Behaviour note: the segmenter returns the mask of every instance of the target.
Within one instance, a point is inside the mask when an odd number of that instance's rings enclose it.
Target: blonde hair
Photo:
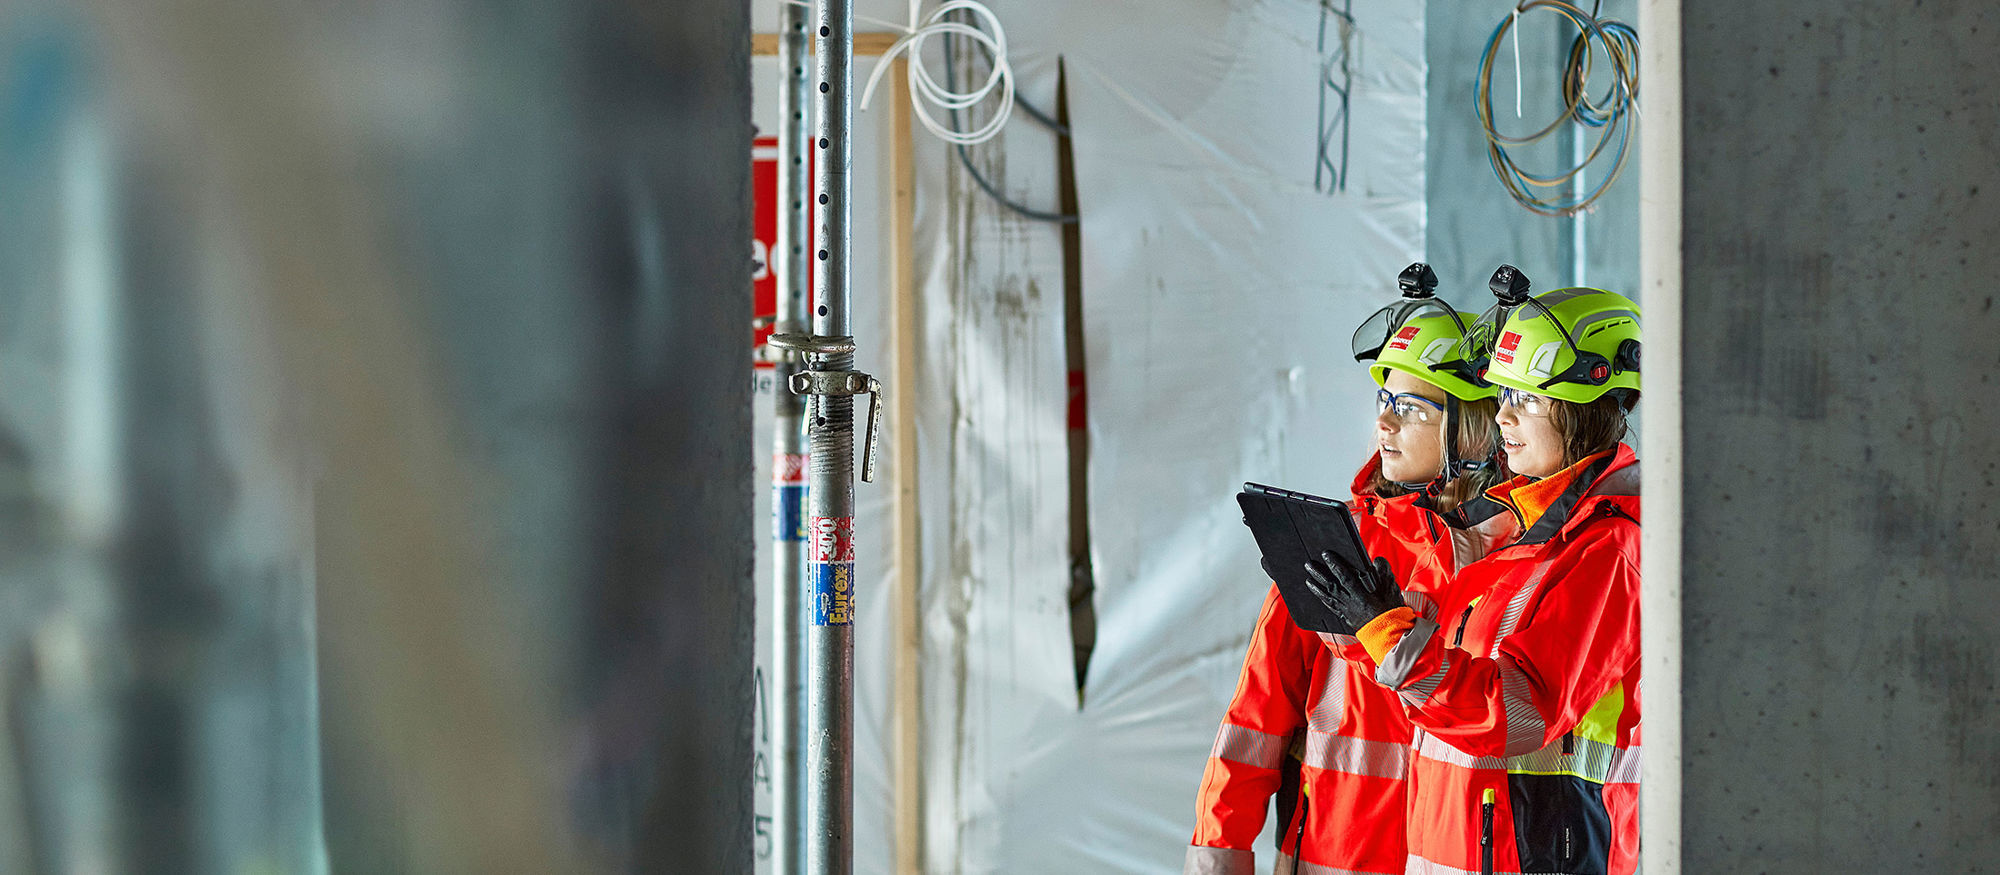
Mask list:
[[[1500,442],[1499,428],[1495,420],[1499,405],[1497,398],[1483,398],[1474,400],[1459,400],[1457,407],[1457,425],[1456,458],[1463,460],[1487,459],[1493,455]],[[1440,512],[1449,512],[1465,502],[1477,497],[1493,486],[1507,479],[1508,473],[1497,459],[1494,464],[1486,465],[1473,472],[1456,477],[1438,494],[1437,503]]]
[[[1472,400],[1456,399],[1456,457],[1461,460],[1488,459],[1499,445],[1499,429],[1494,419],[1498,411],[1497,397]],[[1436,509],[1441,513],[1449,512],[1509,477],[1505,468],[1497,462],[1470,473],[1454,477],[1435,498]],[[1379,497],[1391,497],[1415,491],[1400,483],[1387,479],[1378,467],[1371,475],[1366,487],[1369,492]]]

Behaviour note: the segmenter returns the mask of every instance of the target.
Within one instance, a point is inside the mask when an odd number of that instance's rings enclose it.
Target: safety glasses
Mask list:
[[[1512,407],[1524,415],[1532,417],[1546,417],[1549,412],[1549,401],[1542,396],[1517,390],[1504,386],[1500,388],[1499,401],[1502,407]]]
[[[1441,422],[1445,411],[1445,405],[1418,395],[1407,393],[1392,393],[1385,388],[1377,392],[1377,415],[1390,415],[1399,422],[1412,422],[1422,424]]]

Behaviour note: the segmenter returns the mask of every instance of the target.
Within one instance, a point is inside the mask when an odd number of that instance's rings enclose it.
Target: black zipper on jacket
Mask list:
[[[1476,606],[1476,602],[1467,606],[1463,613],[1452,645],[1454,648],[1459,647],[1462,643],[1470,617],[1473,611]]]
[[[1481,875],[1493,875],[1494,871],[1493,853],[1494,837],[1493,825],[1495,804],[1492,800],[1495,792],[1491,789],[1487,789],[1481,805],[1481,833],[1480,838],[1481,860]]]
[[[1305,784],[1303,772],[1301,771],[1300,799],[1298,813],[1299,820],[1296,841],[1292,853],[1295,863],[1294,868],[1295,872],[1303,856],[1303,844],[1307,828],[1307,819],[1311,802],[1310,796],[1305,790]]]

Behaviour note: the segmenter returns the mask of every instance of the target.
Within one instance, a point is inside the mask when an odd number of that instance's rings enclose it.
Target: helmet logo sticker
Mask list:
[[[1522,339],[1518,332],[1508,331],[1503,334],[1497,349],[1493,356],[1494,361],[1504,364],[1514,364],[1515,354]]]
[[[1420,327],[1413,325],[1408,325],[1399,330],[1392,341],[1388,346],[1388,350],[1404,350],[1409,347],[1409,343],[1420,331]]]
[[[1528,375],[1532,377],[1547,378],[1554,374],[1556,358],[1562,348],[1562,341],[1556,340],[1544,344],[1536,350],[1531,359],[1527,371]]]
[[[1444,360],[1447,356],[1456,346],[1457,342],[1449,338],[1440,338],[1433,341],[1418,358],[1420,363],[1427,366],[1435,365]]]

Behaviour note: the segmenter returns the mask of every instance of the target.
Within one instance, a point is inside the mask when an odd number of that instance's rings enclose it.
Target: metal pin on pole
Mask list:
[[[773,542],[773,709],[770,722],[774,728],[772,872],[776,875],[800,875],[803,871],[806,781],[802,752],[806,729],[802,694],[806,669],[803,632],[806,465],[803,442],[804,399],[790,391],[791,376],[800,370],[800,355],[774,347]],[[800,4],[780,1],[778,60],[782,84],[777,101],[781,118],[777,132],[779,169],[777,194],[780,214],[772,262],[775,269],[776,303],[774,334],[803,334],[810,320],[807,247],[812,243],[809,166],[811,147],[804,120],[811,90],[807,73],[807,10]]]

